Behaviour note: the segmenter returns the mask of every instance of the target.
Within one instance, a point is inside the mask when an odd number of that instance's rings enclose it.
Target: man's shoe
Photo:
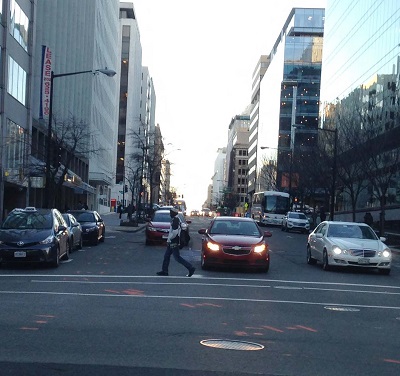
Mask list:
[[[163,271],[162,271],[155,273],[159,276],[168,276],[168,273]]]
[[[189,272],[187,275],[187,277],[191,277],[194,273],[196,269],[196,268],[193,267]]]

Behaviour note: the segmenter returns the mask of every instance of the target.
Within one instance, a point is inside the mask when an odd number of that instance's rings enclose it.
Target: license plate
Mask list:
[[[370,259],[368,258],[359,258],[358,261],[359,264],[368,264],[370,263]]]
[[[26,252],[24,251],[15,251],[14,253],[14,257],[17,258],[22,258],[26,257]]]

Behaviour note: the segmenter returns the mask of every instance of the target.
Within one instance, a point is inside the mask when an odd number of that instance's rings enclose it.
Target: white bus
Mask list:
[[[253,195],[253,198],[251,210],[251,215],[254,220],[261,225],[276,225],[281,226],[283,217],[290,209],[290,201],[289,194],[287,193],[275,191],[266,191],[262,192],[258,192]]]

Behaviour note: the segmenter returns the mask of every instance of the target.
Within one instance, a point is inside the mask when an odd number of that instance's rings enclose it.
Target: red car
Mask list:
[[[269,248],[265,238],[273,235],[268,231],[263,232],[252,218],[238,217],[216,217],[212,221],[207,229],[205,228],[198,230],[198,233],[202,234],[201,265],[203,270],[213,266],[242,267],[260,270],[266,272],[269,270],[270,262]]]
[[[146,245],[155,244],[164,244],[168,237],[170,226],[171,219],[169,210],[162,209],[155,211],[155,212],[151,220],[148,221],[145,232],[146,236]],[[188,236],[187,237],[189,240],[189,225],[191,222],[190,220],[186,220],[182,213],[178,213],[178,216],[181,222],[182,231],[185,231]]]

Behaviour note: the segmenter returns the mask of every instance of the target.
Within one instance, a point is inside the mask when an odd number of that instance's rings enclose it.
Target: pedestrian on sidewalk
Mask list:
[[[191,277],[195,271],[195,267],[194,267],[180,255],[179,245],[180,225],[180,221],[178,215],[178,209],[172,207],[170,210],[171,223],[167,240],[167,248],[165,252],[161,271],[156,273],[157,275],[162,276],[168,276],[168,271],[170,260],[171,255],[173,255],[176,261],[181,264],[188,269],[187,277]]]

